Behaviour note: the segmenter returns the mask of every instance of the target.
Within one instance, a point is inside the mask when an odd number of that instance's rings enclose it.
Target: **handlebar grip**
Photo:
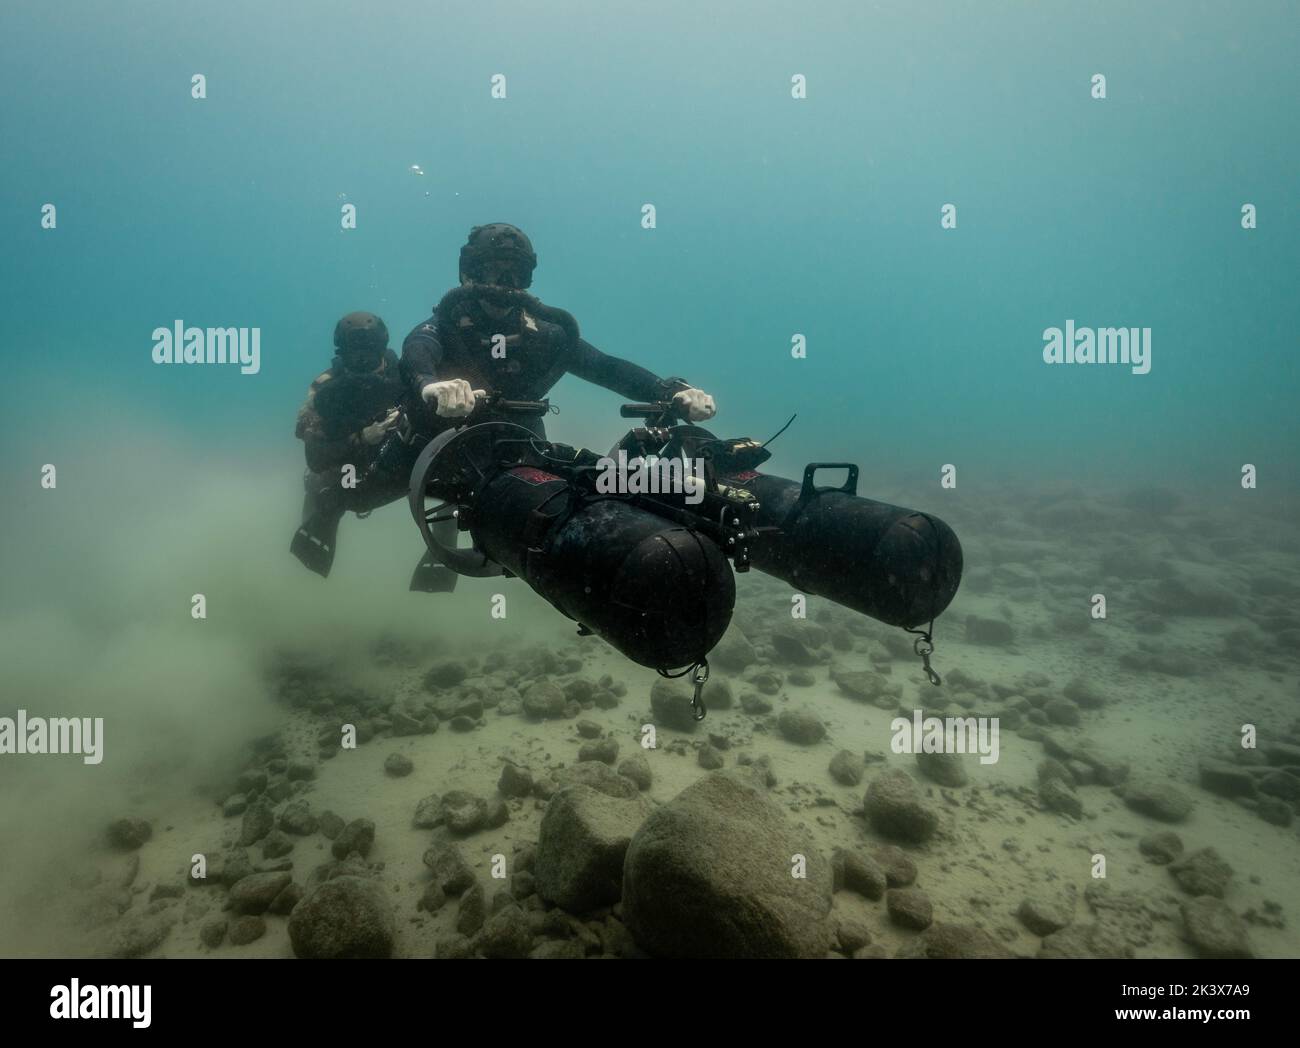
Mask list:
[[[648,403],[637,403],[623,404],[620,408],[620,416],[624,418],[649,418],[667,415],[681,419],[686,417],[680,405],[675,401],[670,400]]]
[[[549,401],[527,401],[503,400],[487,401],[492,410],[515,413],[540,415],[547,414],[550,410]]]

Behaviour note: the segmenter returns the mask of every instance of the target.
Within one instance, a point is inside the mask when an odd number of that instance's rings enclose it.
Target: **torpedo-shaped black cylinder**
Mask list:
[[[711,539],[617,498],[597,498],[581,501],[566,480],[534,467],[517,467],[495,474],[475,493],[469,530],[478,549],[522,579],[561,612],[596,633],[633,661],[653,669],[686,667],[705,657],[725,632],[734,609],[735,585],[730,564]]]
[[[781,528],[780,532],[765,532],[749,546],[752,566],[787,582],[799,592],[821,596],[892,626],[910,628],[925,625],[946,609],[958,590],[963,564],[961,545],[949,526],[931,515],[863,498],[839,489],[808,491],[808,484],[750,471],[726,481],[752,492],[760,504],[757,526]]]

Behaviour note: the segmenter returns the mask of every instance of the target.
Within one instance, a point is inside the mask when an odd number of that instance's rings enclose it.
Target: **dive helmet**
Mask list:
[[[345,365],[351,370],[371,370],[378,366],[379,362],[388,346],[388,331],[382,319],[372,313],[360,311],[347,314],[337,322],[334,334],[334,345]]]
[[[522,290],[529,287],[537,260],[531,243],[526,235],[515,226],[503,222],[474,227],[460,253],[459,266],[461,282],[489,284]]]

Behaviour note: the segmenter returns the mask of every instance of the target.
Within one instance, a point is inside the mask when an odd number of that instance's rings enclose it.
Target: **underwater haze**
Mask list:
[[[5,378],[0,390],[0,840],[0,956],[318,957],[324,941],[353,943],[344,954],[402,956],[1300,957],[1300,490],[1298,16],[1295,2],[700,3],[142,2],[11,3],[0,43],[6,161],[0,178]],[[458,254],[472,227],[497,221],[524,229],[538,256],[530,294],[572,313],[590,344],[713,396],[712,433],[773,441],[763,472],[799,480],[808,462],[858,464],[858,495],[941,517],[962,541],[963,583],[933,628],[935,688],[905,632],[759,571],[737,573],[735,614],[712,655],[706,719],[689,716],[691,691],[578,628],[519,578],[460,579],[454,594],[407,590],[424,545],[403,500],[341,523],[337,562],[324,580],[289,555],[303,500],[304,447],[294,429],[311,381],[331,366],[335,323],[354,310],[382,317],[394,352],[458,280]],[[628,428],[619,394],[567,374],[550,393],[549,439],[605,453]],[[241,363],[158,363],[156,331],[176,326],[256,330],[258,356]],[[915,715],[995,725],[996,751],[911,753],[898,737]],[[21,752],[21,720],[102,719],[99,754]],[[677,847],[694,872],[689,891],[724,929],[765,914],[760,926],[702,941],[657,879]],[[752,883],[722,883],[708,841],[751,871]],[[323,914],[312,898],[338,881],[358,900]]]

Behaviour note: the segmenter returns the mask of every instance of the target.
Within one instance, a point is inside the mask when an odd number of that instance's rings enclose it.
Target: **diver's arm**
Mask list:
[[[411,331],[404,342],[399,366],[399,373],[413,402],[420,403],[423,389],[443,377],[437,373],[443,357],[443,351],[436,335],[436,329],[432,318]]]
[[[299,413],[295,435],[304,442],[307,467],[313,472],[335,469],[347,463],[356,464],[360,462],[359,454],[362,446],[359,433],[335,440],[331,440],[325,436],[323,423],[318,414],[308,404]]]
[[[455,376],[439,374],[442,368],[443,352],[437,337],[433,319],[418,327],[405,339],[400,366],[400,373],[408,390],[409,404],[424,404],[438,416],[446,418],[463,418],[472,413],[477,399],[484,391],[474,390],[468,380]]]
[[[298,414],[294,434],[304,442],[307,467],[313,472],[335,469],[344,464],[359,462],[359,454],[362,444],[360,434],[352,434],[340,439],[330,439],[326,434],[326,427],[315,405],[315,393],[330,376],[328,372],[315,379],[310,388],[305,401]]]
[[[665,399],[679,390],[688,388],[689,384],[680,379],[662,379],[646,369],[629,361],[603,353],[584,339],[579,339],[568,369],[572,374],[635,401],[654,401]]]

